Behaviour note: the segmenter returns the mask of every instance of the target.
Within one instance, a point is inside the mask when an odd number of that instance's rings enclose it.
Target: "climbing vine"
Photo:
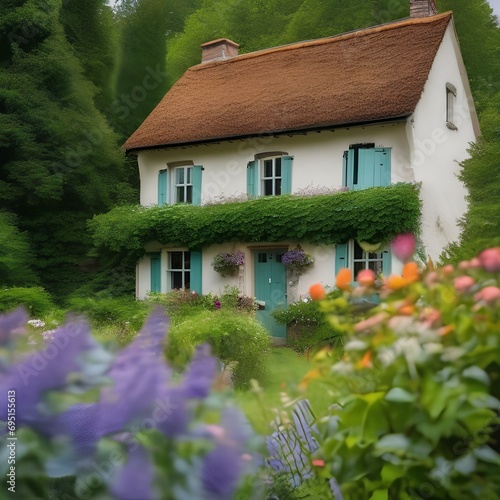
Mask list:
[[[146,242],[151,241],[197,249],[212,244],[232,241],[253,242],[294,240],[319,244],[332,244],[344,242],[353,237],[360,241],[375,242],[387,241],[397,234],[408,232],[419,233],[420,203],[417,185],[401,183],[395,185],[310,197],[288,196],[264,197],[248,201],[205,206],[179,205],[157,207],[125,206],[118,207],[105,214],[95,216],[89,223],[96,248],[106,251],[140,255]]]

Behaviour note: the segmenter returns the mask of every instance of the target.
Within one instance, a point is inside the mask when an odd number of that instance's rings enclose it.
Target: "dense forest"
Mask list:
[[[123,0],[112,7],[104,0],[2,0],[0,7],[0,280],[2,286],[42,286],[61,302],[70,295],[95,293],[117,295],[133,291],[133,262],[118,261],[113,256],[95,255],[86,221],[118,204],[138,203],[138,174],[134,158],[125,158],[120,145],[134,131],[186,69],[200,60],[200,43],[223,36],[238,42],[242,53],[301,40],[317,38],[409,16],[409,0]],[[445,259],[471,258],[480,249],[500,243],[500,27],[487,0],[438,0],[439,11],[454,10],[456,26],[480,120],[482,136],[471,148],[471,157],[462,164],[461,177],[469,189],[469,210],[462,222],[462,239],[450,245]]]

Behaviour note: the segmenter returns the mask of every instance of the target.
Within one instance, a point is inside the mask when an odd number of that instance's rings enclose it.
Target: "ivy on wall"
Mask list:
[[[146,242],[154,241],[175,246],[184,246],[195,249],[212,244],[231,241],[254,242],[293,240],[315,244],[329,244],[342,243],[351,238],[374,243],[387,241],[397,234],[408,232],[419,233],[420,202],[417,184],[398,183],[387,187],[375,187],[369,189],[308,197],[292,196],[264,197],[248,201],[204,206],[178,205],[157,207],[125,206],[117,207],[105,214],[95,216],[89,223],[96,247],[101,250],[141,256]]]

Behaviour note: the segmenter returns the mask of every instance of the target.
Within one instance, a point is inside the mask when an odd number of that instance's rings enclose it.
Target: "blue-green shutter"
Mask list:
[[[194,205],[201,205],[202,181],[202,177],[203,167],[198,165],[192,166],[192,187],[193,185],[192,204]]]
[[[340,269],[349,267],[348,262],[348,243],[345,243],[336,245],[335,260],[335,272],[338,273]]]
[[[150,255],[150,292],[161,292],[161,253],[155,253]]]
[[[258,193],[258,160],[253,160],[255,161],[250,161],[247,165],[247,195],[250,197],[257,197]]]
[[[382,267],[383,275],[388,277],[391,273],[391,268],[392,262],[391,253],[388,249],[383,251],[382,260]]]
[[[366,149],[360,148],[358,151],[358,182],[353,188],[357,190],[369,188],[375,186],[375,149],[371,148]]]
[[[190,251],[190,290],[199,293],[197,294],[202,294],[202,251]]]
[[[354,167],[355,151],[357,150],[351,149],[350,149],[348,153],[347,161],[346,166],[346,184],[345,184],[348,188],[350,190],[354,189]]]
[[[293,156],[283,156],[281,160],[281,171],[282,179],[281,190],[281,194],[292,194],[292,170]]]
[[[375,148],[374,169],[374,186],[389,186],[391,183],[391,148]]]
[[[347,188],[348,184],[348,161],[349,153],[348,151],[344,151],[343,157],[342,178],[342,186]]]
[[[167,204],[168,174],[168,170],[164,169],[159,171],[158,176],[158,206],[162,206]]]

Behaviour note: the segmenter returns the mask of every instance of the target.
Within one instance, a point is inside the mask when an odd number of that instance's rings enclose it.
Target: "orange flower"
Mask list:
[[[359,272],[357,276],[357,280],[360,285],[368,287],[373,285],[375,283],[375,279],[376,277],[374,271],[370,269],[364,269]]]
[[[364,368],[371,368],[372,366],[372,353],[371,351],[367,351],[363,357],[360,363],[360,366]]]
[[[443,327],[441,327],[438,331],[440,336],[444,336],[450,333],[454,330],[454,326],[452,325],[447,325]]]
[[[324,298],[325,298],[326,294],[324,287],[320,283],[316,283],[309,288],[309,293],[312,299],[315,300],[320,300]]]
[[[336,286],[341,290],[345,290],[349,289],[351,284],[352,278],[352,274],[350,269],[344,268],[338,272],[336,279]]]
[[[298,388],[302,390],[306,390],[308,386],[310,381],[315,378],[321,378],[323,374],[322,373],[320,369],[316,368],[314,368],[306,373],[303,378],[301,382],[298,384]]]
[[[402,275],[405,280],[408,284],[418,281],[419,277],[419,271],[418,266],[416,262],[412,261],[405,264],[403,268],[403,271]]]
[[[389,289],[394,290],[398,290],[403,288],[407,283],[405,279],[402,276],[398,275],[390,275],[386,280],[386,284]]]
[[[405,304],[398,309],[398,313],[401,315],[407,316],[411,316],[414,313],[415,309],[414,305],[412,304]]]

